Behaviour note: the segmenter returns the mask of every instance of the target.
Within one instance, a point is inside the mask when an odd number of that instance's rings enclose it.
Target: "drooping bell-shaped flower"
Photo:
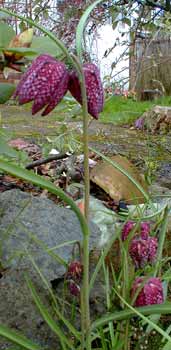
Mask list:
[[[44,106],[45,108],[42,114],[44,116],[51,112],[62,99],[67,91],[68,87],[69,74],[66,67],[64,63],[57,60],[51,56],[47,54],[43,54],[36,58],[23,76],[19,83],[16,91],[14,95],[15,97],[18,96],[20,104],[24,104],[31,101],[34,101],[32,108],[32,114],[34,114],[41,110]]]
[[[122,236],[121,234],[122,241],[125,241],[127,238],[129,234],[132,230],[135,224],[133,221],[128,221],[123,227],[122,232]]]
[[[140,235],[141,233],[141,237],[144,239],[148,239],[147,238],[150,232],[150,223],[148,222],[142,222],[140,226],[141,230]]]
[[[66,273],[66,280],[68,283],[68,289],[69,289],[71,294],[75,296],[78,296],[80,293],[80,284],[82,279],[83,271],[83,266],[80,261],[76,260],[74,260],[68,265],[68,269]]]
[[[102,111],[104,102],[104,93],[99,70],[95,64],[91,63],[87,63],[83,64],[83,71],[85,79],[86,89],[88,104],[88,111],[90,115],[97,119],[100,112]],[[75,99],[81,104],[82,104],[82,100],[80,84],[77,73],[74,71],[70,73],[69,85],[68,86],[69,90]]]
[[[143,268],[147,263],[151,264],[154,263],[156,256],[158,245],[158,241],[156,237],[152,237],[148,236],[147,239],[144,239],[140,236],[135,236],[131,241],[129,251],[129,253],[131,257],[136,268]]]
[[[67,277],[68,279],[72,279],[76,281],[80,281],[82,276],[83,270],[83,265],[79,262],[81,261],[74,260],[76,261],[73,261],[69,264],[67,272]]]
[[[133,305],[138,307],[141,306],[156,304],[162,304],[164,301],[163,289],[162,284],[160,278],[149,278],[145,283],[145,284],[140,291]],[[144,278],[142,277],[138,277],[134,282],[131,291],[131,298],[133,298],[137,291],[141,286],[144,280]]]

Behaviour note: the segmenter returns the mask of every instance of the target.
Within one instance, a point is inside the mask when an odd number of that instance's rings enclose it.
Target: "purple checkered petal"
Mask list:
[[[136,268],[143,268],[147,263],[151,264],[155,262],[157,252],[158,242],[157,238],[148,236],[148,239],[142,239],[141,237],[137,236],[136,237],[132,239],[129,250],[130,255],[133,261]]]
[[[150,232],[150,223],[148,222],[142,222],[141,225],[141,236],[143,239],[147,239]]]
[[[35,78],[37,74],[41,68],[44,64],[46,62],[56,62],[56,60],[51,56],[47,54],[43,54],[43,55],[38,56],[32,63],[31,65],[23,75],[20,81],[14,94],[14,97],[21,95],[22,91],[21,92],[22,87],[29,77],[29,81],[33,81]]]
[[[57,86],[52,95],[50,98],[50,102],[45,109],[42,114],[42,116],[44,116],[51,112],[62,99],[63,97],[66,93],[68,89],[68,87],[69,75],[67,71],[65,72],[63,72],[63,76],[61,77],[61,81],[59,81]]]
[[[134,238],[131,242],[129,252],[132,259],[136,268],[142,268],[148,261],[149,251],[148,246],[148,242],[137,237],[138,238]]]
[[[122,236],[121,234],[122,241],[125,241],[127,238],[129,234],[132,230],[135,224],[133,221],[128,221],[123,227],[122,232]]]
[[[83,70],[85,78],[86,89],[88,106],[88,110],[89,114],[93,116],[96,119],[98,119],[98,114],[102,111],[104,102],[104,93],[102,83],[100,78],[100,74],[99,70],[95,64],[89,63],[85,63],[83,66]],[[82,101],[80,83],[76,72],[72,72],[70,75],[69,85],[68,86],[69,90],[75,99],[82,105]]]
[[[42,115],[48,114],[61,100],[65,94],[67,90],[69,75],[67,71],[66,67],[64,63],[58,61],[49,55],[45,54],[38,57],[32,64],[28,70],[24,75],[18,86],[17,90],[15,95],[19,97],[19,103],[22,104],[35,100],[32,107],[32,114],[36,113],[44,107],[46,107]]]
[[[148,246],[149,252],[148,257],[148,261],[152,263],[155,261],[157,253],[158,243],[158,239],[155,237],[150,237],[148,241],[149,241]]]
[[[140,291],[134,303],[134,306],[142,306],[156,304],[160,304],[164,302],[164,300],[163,289],[161,280],[158,278],[149,278],[148,281],[145,282],[145,284]],[[137,291],[141,286],[143,284],[144,278],[142,277],[138,277],[134,282],[131,291],[131,297],[133,298]]]

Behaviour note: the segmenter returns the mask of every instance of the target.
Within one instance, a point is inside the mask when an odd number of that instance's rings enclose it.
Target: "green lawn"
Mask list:
[[[171,106],[171,96],[167,97],[161,97],[160,99],[153,101],[134,101],[131,99],[124,99],[124,97],[120,96],[113,96],[106,100],[104,108],[102,113],[101,114],[99,119],[103,122],[107,122],[105,123],[112,122],[118,124],[127,124],[132,122],[142,115],[145,111],[151,108],[152,106],[157,105],[164,105]]]

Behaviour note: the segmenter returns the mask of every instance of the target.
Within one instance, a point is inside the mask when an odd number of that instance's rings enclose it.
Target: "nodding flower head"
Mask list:
[[[76,281],[80,281],[82,277],[83,271],[83,265],[79,262],[81,261],[74,260],[76,261],[73,261],[69,264],[66,276],[67,276],[67,279],[71,279]]]
[[[122,237],[121,235],[122,241],[125,241],[127,238],[129,234],[132,230],[135,224],[133,221],[129,221],[123,226],[122,233]]]
[[[141,230],[140,235],[141,233],[141,237],[144,239],[147,239],[150,232],[150,223],[148,222],[142,222],[140,226]]]
[[[44,106],[45,108],[42,114],[44,116],[51,112],[62,99],[66,93],[68,88],[69,74],[66,67],[64,63],[57,60],[51,56],[47,54],[42,54],[33,61],[33,62],[21,79],[15,92],[14,97],[18,96],[20,104],[24,104],[31,101],[34,101],[32,108],[32,114],[34,114],[41,110]]]
[[[102,111],[104,102],[104,93],[102,83],[100,78],[100,74],[99,70],[95,64],[91,63],[87,63],[83,64],[83,71],[85,79],[86,89],[88,104],[88,113],[96,119],[98,119],[98,114]],[[70,73],[69,86],[69,90],[75,99],[81,104],[82,104],[81,90],[80,84],[77,73],[74,71]]]
[[[72,295],[76,297],[80,295],[80,287],[75,281],[71,280],[68,282],[68,288],[71,294]]]
[[[74,260],[76,261],[72,261],[68,266],[68,269],[66,273],[66,280],[68,283],[68,289],[69,289],[71,294],[75,296],[78,296],[80,293],[80,284],[82,279],[83,271],[83,265],[79,262],[81,261]]]
[[[163,289],[161,280],[158,278],[149,278],[142,287],[142,288],[138,294],[134,303],[134,306],[138,306],[136,307],[142,306],[156,304],[162,304],[164,301]],[[134,282],[131,291],[131,298],[133,298],[143,283],[144,279],[143,277],[138,277]]]
[[[131,241],[129,251],[131,257],[133,261],[136,268],[143,268],[147,263],[151,264],[154,263],[156,256],[158,245],[158,241],[156,237],[150,237],[149,235],[147,239],[142,239],[141,236],[135,236]]]

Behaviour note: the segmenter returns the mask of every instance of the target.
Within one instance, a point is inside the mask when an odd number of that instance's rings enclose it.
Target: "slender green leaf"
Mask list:
[[[160,315],[167,314],[171,314],[171,302],[166,302],[166,303],[155,305],[146,306],[137,308],[133,308],[133,310],[127,309],[125,310],[112,313],[109,313],[102,317],[92,323],[91,328],[93,330],[103,325],[104,325],[113,320],[114,321],[118,321],[125,320],[131,318],[135,316],[135,312],[137,311],[143,315],[162,314]]]
[[[64,333],[53,319],[50,314],[41,301],[31,281],[27,278],[27,283],[29,287],[33,298],[35,303],[37,306],[42,316],[46,322],[55,334],[59,337],[60,341],[65,343],[70,349],[74,350],[74,348],[72,344],[65,335]]]
[[[39,350],[41,349],[40,346],[39,346],[35,344],[34,343],[18,333],[3,325],[0,325],[0,336],[4,337],[13,342],[23,347],[25,348],[23,349],[34,350]]]
[[[75,337],[77,339],[80,341],[80,335],[79,333],[73,326],[63,315],[60,311],[58,307],[58,305],[55,296],[46,279],[39,268],[35,262],[33,258],[30,254],[27,253],[27,254],[33,265],[35,269],[39,275],[47,289],[53,301],[55,310],[56,313],[59,318],[65,325]]]
[[[4,138],[0,138],[0,155],[3,155],[7,157],[14,158],[18,158],[18,152],[13,148],[9,146],[5,140],[2,139]]]
[[[116,290],[116,289],[113,288],[116,294],[120,299],[130,310],[134,311],[134,313],[142,319],[148,324],[152,327],[166,339],[169,340],[169,341],[171,345],[171,337],[161,328],[156,324],[154,323],[148,318],[143,315],[139,309],[136,309],[128,303],[126,301]]]
[[[26,56],[30,56],[34,55],[39,54],[36,50],[32,50],[31,48],[19,47],[14,48],[16,47],[7,49],[8,52],[22,54],[20,55]]]
[[[56,43],[55,43],[48,37],[43,36],[39,37],[33,36],[33,38],[32,43],[30,48],[31,50],[35,50],[37,56],[38,55],[43,54],[48,52],[51,55],[57,57],[55,56],[59,56],[63,53],[62,52],[57,46]]]
[[[10,26],[6,23],[2,21],[0,21],[0,47],[4,47],[7,48],[11,40],[15,35],[15,32],[11,26]],[[3,15],[1,12],[1,16]]]
[[[77,27],[76,36],[76,45],[77,55],[79,56],[80,60],[81,62],[82,60],[82,43],[84,30],[89,16],[92,10],[99,4],[105,1],[103,0],[96,0],[95,2],[88,7],[82,16]]]
[[[2,104],[9,100],[12,95],[14,92],[15,88],[16,88],[14,84],[6,83],[0,83],[0,104]]]

